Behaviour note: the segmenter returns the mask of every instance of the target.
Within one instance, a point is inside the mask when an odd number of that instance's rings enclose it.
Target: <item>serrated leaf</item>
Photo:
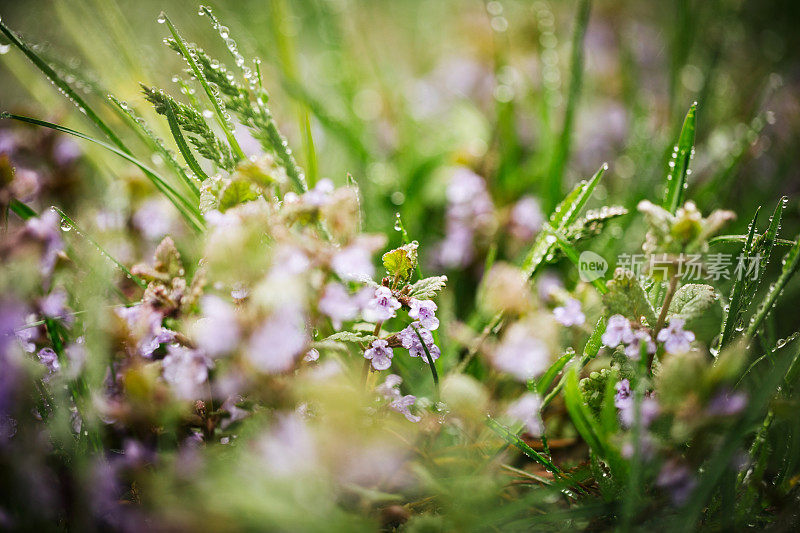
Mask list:
[[[607,283],[608,293],[603,295],[603,302],[609,315],[619,314],[637,321],[644,317],[648,324],[653,327],[656,323],[655,312],[637,278],[630,270],[617,269],[612,280]]]
[[[433,299],[439,291],[443,289],[448,280],[446,275],[429,277],[419,280],[410,286],[409,296],[422,300],[429,299]]]
[[[582,181],[566,196],[549,217],[549,225],[557,231],[563,231],[573,224],[588,201],[608,166],[604,164],[589,181]],[[522,269],[528,279],[533,276],[545,261],[548,255],[552,252],[555,242],[550,235],[543,232],[538,236],[523,262]]]
[[[591,210],[587,212],[585,216],[578,219],[566,230],[565,237],[573,244],[597,235],[602,231],[606,224],[612,220],[628,213],[627,209],[621,206],[605,206],[597,210]]]
[[[223,212],[228,209],[249,201],[257,200],[258,194],[254,191],[249,183],[243,180],[234,180],[229,183],[223,191],[221,195],[219,209]]]
[[[415,241],[385,253],[382,257],[383,264],[389,276],[402,283],[408,280],[417,265],[418,257],[418,243]]]
[[[320,342],[325,342],[329,341],[334,342],[369,343],[379,338],[375,335],[365,334],[360,332],[345,331],[336,333],[325,338]]]
[[[676,291],[668,311],[668,318],[680,318],[685,320],[685,329],[693,331],[698,338],[703,341],[710,340],[718,333],[722,310],[718,293],[713,287],[705,284],[687,284],[682,286]]]
[[[678,142],[670,159],[664,198],[662,204],[663,208],[674,214],[682,203],[685,188],[687,172],[692,155],[695,137],[697,104],[695,101],[689,109],[683,123]]]

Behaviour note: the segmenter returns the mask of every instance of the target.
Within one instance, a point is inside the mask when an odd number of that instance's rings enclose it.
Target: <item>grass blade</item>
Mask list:
[[[190,66],[195,77],[200,83],[208,97],[213,107],[218,124],[224,133],[233,151],[239,159],[245,159],[245,156],[230,128],[226,116],[221,107],[218,96],[211,89],[205,76],[193,56],[189,51],[185,43],[170,19],[169,19],[163,11],[159,16],[159,20],[163,20],[167,25],[181,52],[181,54]]]
[[[580,268],[580,260],[578,252],[566,238],[562,234],[551,227],[547,226],[541,231],[549,233],[555,237],[558,245],[570,261],[578,268]],[[592,280],[592,283],[601,295],[608,293],[608,289],[604,280],[599,278]]]
[[[169,127],[178,148],[185,161],[189,167],[202,182],[209,178],[193,155],[182,133],[175,115],[172,105],[169,102],[165,107],[165,111]]]
[[[7,113],[2,113],[0,119],[8,118],[51,129],[78,137],[96,144],[131,162],[142,170],[151,181],[175,206],[192,226],[200,232],[204,226],[199,210],[179,194],[150,168],[128,153],[122,150],[75,130],[49,122],[29,117]]]
[[[581,211],[585,206],[603,175],[609,166],[604,163],[589,181],[581,181],[564,199],[553,211],[549,219],[549,225],[557,231],[562,232],[571,225],[578,217]],[[528,278],[533,276],[549,256],[556,241],[554,237],[545,232],[541,232],[531,248],[523,263],[522,270]]]
[[[721,348],[727,344],[730,340],[737,323],[740,321],[743,314],[748,303],[743,299],[744,289],[744,278],[738,277],[734,281],[729,300],[728,310],[724,319],[722,327],[719,346]],[[747,238],[741,254],[748,254],[752,249],[760,207],[756,211],[756,212],[749,226]]]
[[[0,20],[0,30],[10,41],[13,44],[25,54],[31,62],[49,78],[59,90],[63,94],[73,102],[108,138],[111,142],[124,151],[128,151],[124,146],[122,142],[106,124],[71,86],[55,72],[49,64],[24,42]]]
[[[751,320],[746,334],[751,337],[756,333],[766,317],[771,311],[789,281],[800,268],[800,241],[799,239],[786,255],[783,260],[783,269],[778,279],[770,288],[766,296]]]
[[[686,186],[686,178],[689,172],[689,164],[692,159],[695,139],[697,102],[694,102],[689,109],[683,123],[680,135],[669,162],[669,167],[664,199],[661,206],[673,214],[681,204]]]
[[[12,198],[9,204],[9,208],[23,220],[28,220],[32,218],[36,217],[36,212],[32,208],[16,199]]]

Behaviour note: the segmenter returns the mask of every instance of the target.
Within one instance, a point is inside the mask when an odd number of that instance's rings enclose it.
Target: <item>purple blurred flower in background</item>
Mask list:
[[[610,317],[608,320],[605,333],[602,335],[601,339],[604,345],[611,348],[615,348],[621,343],[629,343],[634,339],[629,320],[621,315],[617,314]]]
[[[202,394],[201,385],[207,380],[209,364],[208,358],[198,350],[193,350],[177,345],[169,345],[167,355],[162,362],[164,379],[170,384],[178,397],[185,399],[198,399]]]
[[[524,424],[527,432],[536,437],[541,435],[544,429],[540,414],[541,405],[542,405],[541,399],[537,394],[528,392],[522,395],[507,408],[506,414],[517,421]]]
[[[669,325],[658,332],[657,340],[664,343],[664,347],[666,352],[671,354],[684,353],[689,351],[691,342],[695,341],[695,336],[693,332],[684,330],[683,327],[685,323],[684,319],[674,318],[670,320]]]
[[[358,244],[351,244],[337,253],[333,258],[330,266],[343,281],[363,281],[372,277],[374,273],[374,268],[370,251],[366,248]]]
[[[580,302],[577,299],[571,298],[566,301],[564,305],[556,308],[553,311],[555,318],[558,322],[565,326],[572,326],[585,324],[585,316],[582,311]]]
[[[747,405],[748,398],[746,393],[742,392],[734,392],[727,388],[720,391],[712,397],[706,409],[707,414],[711,416],[731,416],[740,413]]]
[[[517,201],[510,213],[510,229],[512,234],[519,239],[525,241],[532,239],[541,228],[544,221],[544,216],[541,210],[538,200],[532,196],[526,196]]]
[[[544,342],[533,336],[523,327],[512,327],[504,336],[491,361],[497,369],[513,376],[520,381],[527,381],[545,371],[549,364],[549,352]]]
[[[697,484],[696,476],[692,472],[686,465],[675,459],[671,459],[663,465],[656,480],[656,484],[667,491],[675,505],[680,506],[687,502]]]
[[[216,357],[232,351],[236,348],[240,338],[240,330],[233,306],[218,296],[206,295],[201,298],[201,309],[204,315],[196,324],[194,330],[194,336],[197,346],[211,357]]]
[[[290,370],[299,356],[303,353],[308,340],[301,314],[296,311],[285,311],[271,316],[251,337],[248,350],[248,357],[256,368],[267,373],[280,373]]]
[[[346,287],[341,284],[334,282],[329,282],[325,287],[322,297],[319,301],[318,308],[322,313],[328,316],[331,320],[335,329],[339,329],[343,322],[354,319],[358,315],[360,307],[357,298],[350,295]]]

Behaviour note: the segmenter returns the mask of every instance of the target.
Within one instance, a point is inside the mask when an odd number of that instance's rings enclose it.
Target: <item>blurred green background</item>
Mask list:
[[[535,2],[302,0],[209,2],[246,58],[260,58],[272,109],[312,182],[326,176],[343,185],[348,171],[359,181],[365,200],[367,230],[387,231],[397,244],[401,238],[392,229],[397,211],[411,235],[425,247],[442,239],[446,180],[453,165],[467,165],[486,178],[496,206],[507,206],[524,194],[535,194],[546,211],[576,181],[588,177],[605,161],[611,168],[592,205],[621,204],[633,210],[640,199],[660,200],[668,157],[689,104],[699,101],[697,142],[688,195],[706,213],[714,208],[733,209],[739,216],[730,233],[742,233],[758,206],[763,204],[762,225],[782,194],[790,197],[781,236],[792,239],[800,227],[800,169],[796,163],[800,139],[800,33],[800,8],[795,1],[703,0],[593,2],[585,35],[573,38],[576,22],[589,3],[582,1]],[[100,102],[107,91],[136,106],[160,135],[169,139],[167,124],[152,113],[140,92],[139,81],[179,93],[171,77],[185,66],[161,41],[168,32],[155,19],[165,9],[186,38],[231,64],[225,45],[193,2],[85,0],[77,1],[0,1],[2,21],[36,44],[47,58],[87,89],[89,101]],[[93,128],[16,49],[0,55],[0,108],[53,120],[87,132]],[[80,180],[89,189],[70,201],[96,205],[109,201],[119,164],[87,146],[88,155],[97,161]],[[606,232],[604,256],[635,251],[642,236],[626,233],[629,223],[623,220]],[[783,300],[788,312],[776,314],[778,326],[797,322],[791,295]],[[581,44],[583,68],[577,70],[573,44]],[[550,186],[553,174],[563,174],[563,184],[554,192]],[[574,102],[572,119],[567,117],[568,101]]]

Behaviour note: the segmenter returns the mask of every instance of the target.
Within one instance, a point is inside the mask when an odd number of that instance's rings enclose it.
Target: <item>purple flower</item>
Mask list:
[[[161,239],[172,231],[175,221],[172,215],[171,207],[161,199],[153,199],[144,202],[136,211],[132,218],[133,224],[147,240],[153,241],[157,241]]]
[[[277,313],[264,323],[252,336],[249,344],[248,355],[250,360],[257,369],[269,373],[279,373],[287,371],[292,368],[297,358],[304,352],[308,339],[301,316],[296,311],[287,313]]]
[[[509,329],[494,354],[492,361],[495,367],[499,370],[510,374],[520,381],[527,381],[540,374],[546,370],[549,364],[549,355],[547,347],[544,342],[530,334],[525,327],[518,325]]]
[[[709,416],[731,416],[739,413],[747,406],[747,395],[742,392],[733,392],[728,389],[724,389],[715,395],[708,404],[706,411]]]
[[[281,415],[273,426],[271,432],[263,437],[258,444],[258,448],[271,474],[277,477],[286,477],[314,471],[317,464],[317,452],[312,433],[306,423],[299,415],[293,414]]]
[[[428,330],[420,326],[419,322],[414,322],[402,330],[398,334],[398,338],[404,348],[408,349],[410,357],[419,357],[428,364],[427,354],[424,351],[426,346],[431,357],[434,361],[438,359],[441,353],[439,348],[434,342],[432,333]],[[424,348],[420,339],[420,335],[425,343]],[[415,327],[419,332],[419,336],[416,334]]]
[[[435,312],[437,309],[437,305],[431,300],[420,300],[413,298],[410,301],[410,307],[409,316],[414,319],[418,320],[423,327],[429,330],[436,330],[439,326],[439,321],[435,316]]]
[[[204,316],[196,323],[193,329],[195,341],[202,350],[211,357],[217,357],[235,350],[240,338],[240,329],[233,306],[218,296],[206,295],[201,298],[201,308]]]
[[[164,379],[171,385],[177,396],[183,399],[196,399],[201,396],[201,385],[207,380],[209,363],[207,358],[198,350],[193,350],[177,345],[169,345],[167,355],[162,362]]]
[[[335,329],[339,329],[344,321],[348,321],[353,319],[358,315],[359,309],[359,305],[356,299],[350,295],[345,287],[339,283],[329,282],[325,287],[322,297],[319,302],[318,307],[321,312],[331,318]]]
[[[329,179],[325,178],[320,180],[315,186],[315,187],[305,193],[303,197],[306,203],[311,206],[320,207],[328,203],[331,194],[334,190],[334,183]]]
[[[632,332],[632,339],[625,349],[626,356],[633,360],[639,360],[641,356],[641,350],[642,344],[644,341],[646,348],[646,352],[649,354],[654,354],[656,350],[656,346],[651,337],[647,332],[640,330]]]
[[[397,398],[389,403],[389,408],[404,415],[408,420],[415,423],[421,420],[421,416],[413,415],[410,411],[410,407],[414,405],[416,401],[416,396],[412,395],[406,395]]]
[[[40,262],[40,269],[43,276],[48,277],[52,274],[57,259],[58,253],[63,249],[63,244],[60,227],[61,219],[59,215],[52,211],[48,211],[39,217],[29,219],[26,223],[26,228],[35,238],[43,243],[44,247]]]
[[[50,376],[56,373],[60,370],[60,366],[56,352],[52,348],[46,347],[41,349],[38,353],[38,357],[40,361],[47,369]]]
[[[691,342],[695,340],[695,336],[693,332],[684,330],[683,328],[685,321],[679,318],[673,318],[670,322],[668,326],[659,331],[657,336],[657,340],[664,343],[664,348],[667,353],[674,354],[689,352]]]
[[[540,414],[541,404],[541,398],[536,394],[528,392],[524,394],[508,407],[506,414],[510,417],[524,424],[528,433],[535,437],[541,435],[544,429]]]
[[[375,289],[374,296],[367,304],[363,310],[362,315],[365,321],[375,323],[384,321],[394,317],[397,309],[401,307],[400,302],[392,295],[392,291],[388,288],[382,286]]]
[[[632,426],[635,421],[635,400],[631,390],[629,382],[626,378],[616,384],[615,406],[619,409],[620,420],[623,426],[627,428]],[[650,395],[645,395],[641,402],[640,409],[640,422],[642,427],[647,428],[660,413],[660,408],[657,401]]]
[[[656,485],[668,491],[674,504],[680,506],[687,502],[697,484],[696,478],[688,467],[681,462],[675,459],[671,459],[664,464],[656,480]]]
[[[162,328],[161,323],[163,318],[161,313],[148,304],[138,304],[133,306],[117,308],[116,313],[119,317],[125,320],[133,338],[137,340],[136,348],[139,354],[145,357],[150,357],[160,344],[174,341],[175,332]]]
[[[511,211],[510,217],[511,221],[511,232],[518,238],[522,240],[529,240],[540,230],[544,221],[544,216],[537,200],[532,196],[525,196],[518,201],[514,206]]]
[[[53,158],[57,165],[63,167],[69,166],[82,155],[81,147],[74,141],[64,136],[60,136],[55,140],[53,148]]]
[[[391,360],[393,356],[393,352],[392,348],[388,346],[388,342],[382,339],[378,339],[373,341],[370,348],[365,351],[364,356],[367,359],[371,360],[373,368],[376,370],[387,370],[391,365]]]
[[[473,244],[474,232],[469,228],[456,223],[449,223],[445,238],[438,245],[436,251],[436,255],[438,263],[445,267],[450,268],[462,267],[468,264],[471,260],[474,254],[474,248]]]
[[[585,316],[582,311],[580,302],[576,299],[570,297],[563,306],[557,307],[552,311],[556,320],[564,326],[572,326],[585,324]]]
[[[401,377],[395,374],[389,374],[383,383],[375,389],[384,399],[389,401],[389,408],[404,415],[410,421],[415,423],[420,421],[422,417],[413,415],[410,411],[410,407],[414,405],[416,401],[416,397],[412,395],[403,396],[400,391],[399,387],[402,381]]]
[[[626,406],[631,397],[631,393],[630,384],[628,379],[623,379],[617,383],[615,387],[616,392],[614,401],[615,405],[618,409],[623,409],[624,406]]]
[[[601,337],[603,344],[611,348],[617,347],[621,343],[630,343],[633,339],[633,335],[629,321],[622,315],[617,314],[610,317],[608,320],[605,333]]]
[[[363,281],[371,278],[374,273],[374,265],[373,265],[370,251],[364,247],[356,244],[352,244],[339,252],[332,258],[331,267],[342,280],[347,281]]]

